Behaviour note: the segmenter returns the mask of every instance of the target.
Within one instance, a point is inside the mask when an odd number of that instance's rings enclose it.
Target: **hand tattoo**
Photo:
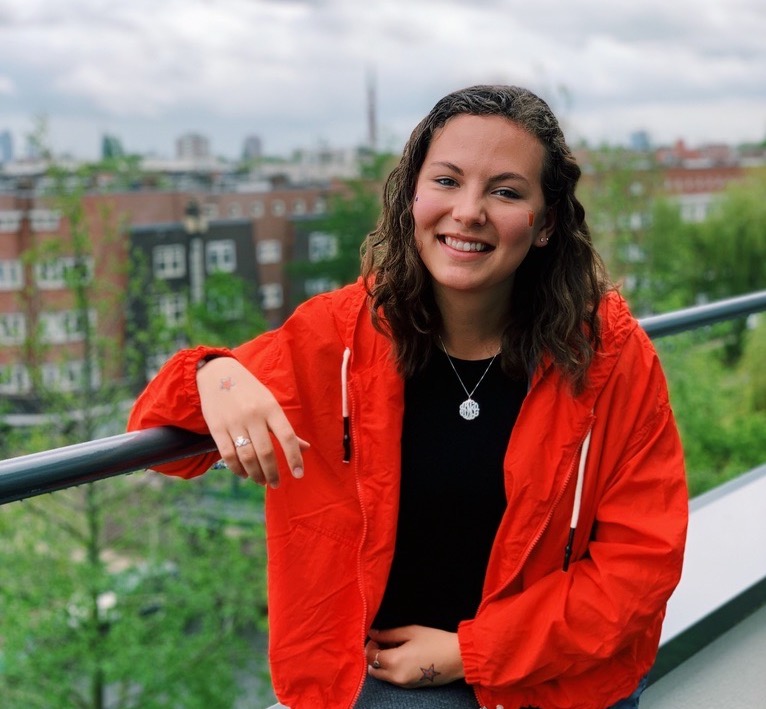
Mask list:
[[[227,377],[220,380],[220,390],[231,390],[235,385],[231,377]]]
[[[427,680],[433,683],[436,676],[442,673],[435,670],[433,662],[430,667],[426,668],[420,667],[423,676],[420,681]]]

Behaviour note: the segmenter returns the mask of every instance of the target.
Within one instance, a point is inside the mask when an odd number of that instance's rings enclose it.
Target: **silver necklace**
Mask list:
[[[451,366],[468,398],[460,404],[459,410],[460,416],[466,420],[472,420],[478,417],[480,412],[479,404],[472,398],[474,394],[485,377],[497,356],[501,350],[497,351],[490,361],[486,369],[470,393],[465,385],[456,368],[452,360],[440,335],[439,340]]]

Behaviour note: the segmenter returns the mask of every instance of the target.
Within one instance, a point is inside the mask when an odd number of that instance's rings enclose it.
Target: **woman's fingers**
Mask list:
[[[381,654],[383,650],[376,642],[371,640],[367,644],[365,648],[365,653],[368,667],[378,671],[382,666]]]
[[[245,433],[239,434],[231,434],[227,429],[215,430],[211,428],[210,433],[213,438],[222,460],[226,467],[234,474],[244,479],[251,477],[258,482],[263,484],[263,480],[257,480],[257,474],[254,470],[255,475],[251,475],[251,471],[246,468],[240,457],[240,449],[251,445],[250,439]]]
[[[267,388],[234,358],[219,358],[211,361],[197,372],[197,382],[202,404],[202,411],[223,460],[232,471],[241,477],[249,477],[259,484],[279,485],[278,461],[275,446],[281,448],[293,477],[302,478],[304,469],[302,451],[309,447],[309,443],[297,436],[278,402]]]
[[[304,467],[302,451],[311,446],[308,442],[298,437],[281,409],[268,421],[270,431],[283,451],[289,469],[294,478],[298,479],[303,477]],[[261,458],[261,463],[268,480],[272,474],[277,475],[276,460],[273,455],[273,449],[267,459]]]
[[[267,477],[262,462],[264,454],[262,448],[264,445],[271,449],[271,443],[267,433],[262,434],[256,429],[251,428],[245,438],[247,442],[245,445],[236,446],[237,441],[235,440],[236,453],[240,464],[248,476],[255,482],[262,485],[274,482]]]

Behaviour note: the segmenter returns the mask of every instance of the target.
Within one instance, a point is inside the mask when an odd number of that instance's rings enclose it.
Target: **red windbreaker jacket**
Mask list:
[[[601,304],[602,344],[590,369],[588,387],[576,398],[555,367],[543,361],[535,372],[508,445],[504,466],[507,509],[499,528],[487,568],[482,601],[475,617],[460,623],[458,634],[467,682],[474,686],[480,706],[492,708],[601,709],[629,695],[654,663],[666,603],[680,577],[688,508],[682,450],[669,403],[665,379],[653,347],[619,295],[610,292]],[[362,282],[305,302],[284,325],[230,352],[275,393],[298,435],[312,443],[304,454],[305,478],[295,481],[284,468],[280,488],[268,491],[266,504],[271,672],[276,697],[291,708],[352,708],[366,675],[365,639],[384,592],[393,554],[397,516],[404,386],[391,355],[391,343],[373,328]],[[228,351],[197,347],[174,355],[139,398],[130,416],[129,430],[170,424],[201,433],[207,431],[196,386],[196,364],[203,355]],[[202,474],[218,458],[214,454],[162,465],[161,472],[188,477]],[[349,414],[350,450],[344,450],[344,410]],[[570,564],[564,571],[565,546],[574,525]]]

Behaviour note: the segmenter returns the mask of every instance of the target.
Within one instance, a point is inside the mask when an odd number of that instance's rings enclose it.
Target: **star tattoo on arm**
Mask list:
[[[436,671],[433,662],[430,667],[426,668],[420,667],[422,674],[421,681],[427,680],[433,683],[437,675],[441,674],[440,672]]]
[[[227,377],[220,380],[220,389],[228,391],[232,389],[235,385],[231,377]]]

